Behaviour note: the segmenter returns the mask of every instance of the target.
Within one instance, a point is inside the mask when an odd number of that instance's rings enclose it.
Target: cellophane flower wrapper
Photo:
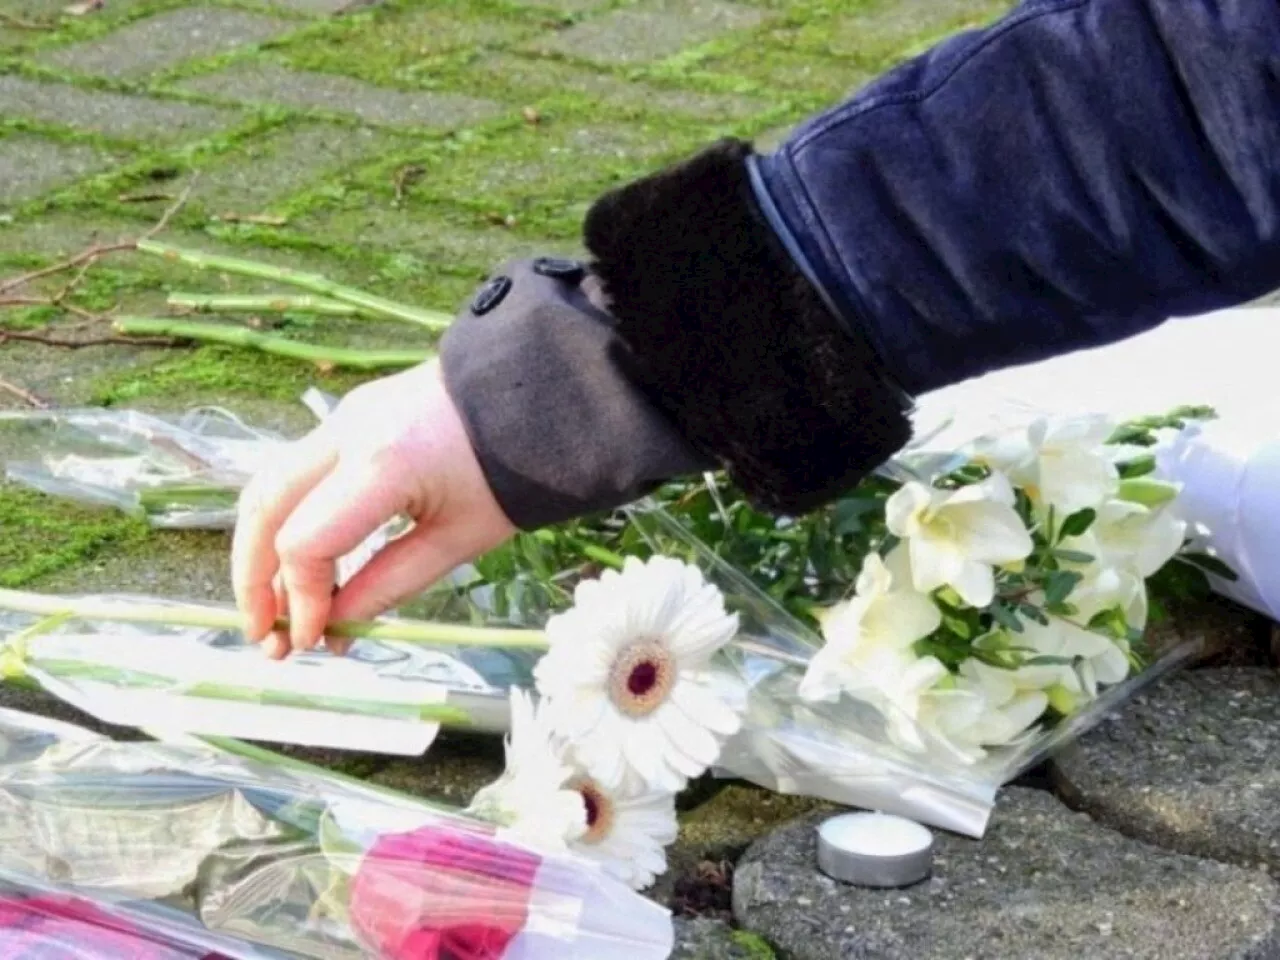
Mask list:
[[[1209,575],[1214,591],[1274,619],[1280,619],[1280,507],[1275,492],[1280,485],[1280,397],[1275,388],[1274,358],[1280,345],[1280,308],[1249,306],[1171,320],[1160,327],[1124,341],[994,373],[924,396],[919,418],[934,434],[934,449],[961,442],[987,430],[1024,424],[1047,410],[1059,413],[1094,411],[1125,419],[1191,402],[1212,407],[1219,416],[1169,437],[1156,448],[1160,476],[1182,485],[1177,507],[1189,526],[1196,548],[1217,556],[1238,575],[1235,579]]]
[[[541,854],[457,813],[308,769],[241,757],[211,744],[181,737],[162,743],[111,741],[75,727],[7,710],[0,715],[0,924],[38,926],[66,940],[64,953],[10,953],[8,936],[0,928],[0,955],[26,958],[127,956],[141,960],[295,958],[406,960],[660,960],[670,954],[673,933],[669,914],[571,856]],[[128,936],[143,944],[135,951],[104,952],[105,938]]]
[[[237,499],[248,478],[286,442],[282,435],[250,426],[229,412],[214,408],[198,408],[172,419],[127,409],[78,408],[62,410],[6,411],[0,417],[7,454],[5,470],[9,480],[49,494],[145,517],[155,527],[187,529],[229,529],[234,525]]]
[[[812,702],[799,694],[805,674],[824,641],[818,632],[787,612],[743,571],[730,566],[673,514],[651,500],[628,511],[652,550],[696,564],[725,595],[727,607],[740,615],[741,635],[722,655],[741,677],[750,694],[742,731],[725,745],[716,769],[721,776],[742,778],[779,793],[817,797],[843,804],[901,815],[960,834],[982,837],[1001,788],[1086,731],[1144,687],[1194,657],[1198,646],[1191,641],[1163,651],[1121,682],[1100,689],[1088,703],[1052,723],[1038,722],[1008,745],[985,747],[980,759],[958,757],[945,738],[902,711],[891,699],[877,694],[875,677],[866,677],[857,696],[845,693],[833,702]],[[1020,429],[1043,413],[1030,405],[1005,400],[974,421],[935,404],[922,415],[914,445],[878,471],[883,478],[899,483],[928,479],[958,467],[969,458],[960,449],[982,435]]]
[[[299,653],[280,662],[268,659],[237,630],[79,619],[48,625],[37,615],[0,609],[0,675],[32,684],[105,724],[142,728],[159,725],[190,734],[256,739],[320,748],[420,756],[430,747],[443,723],[484,731],[503,731],[508,721],[507,676],[493,682],[467,661],[472,658],[488,669],[501,664],[504,651],[431,647],[405,642],[359,639],[344,658],[319,650]],[[84,598],[104,606],[141,604],[161,610],[182,605],[170,600],[125,594]]]

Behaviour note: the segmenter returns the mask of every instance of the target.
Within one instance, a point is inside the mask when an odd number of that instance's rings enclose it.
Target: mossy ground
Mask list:
[[[51,68],[45,55],[188,5],[186,0],[110,0],[101,12],[60,17],[64,0],[18,0],[4,11],[45,29],[0,24],[0,74],[166,101],[229,108],[227,98],[192,93],[186,82],[233,67],[265,63],[290,70],[340,75],[394,91],[459,94],[496,104],[498,108],[453,129],[379,128],[375,150],[239,208],[224,188],[213,203],[197,189],[165,234],[173,243],[308,269],[409,302],[452,312],[500,258],[517,251],[576,252],[581,216],[598,193],[724,135],[777,138],[783,131],[939,37],[992,20],[1007,6],[1004,0],[720,0],[719,11],[739,26],[715,34],[706,0],[603,0],[599,4],[519,0],[388,0],[334,17],[264,0],[206,0],[200,6],[266,12],[293,27],[274,40],[169,65],[148,77],[90,77]],[[336,137],[354,137],[368,125],[341,110],[241,102],[233,121],[211,133],[175,140],[166,129],[149,138],[89,131],[72,117],[55,122],[0,115],[0,141],[19,136],[92,148],[115,161],[96,175],[10,202],[0,181],[0,277],[52,263],[90,240],[140,235],[197,173],[242,175],[257,190],[255,170],[288,168],[270,147],[301,128],[320,123]],[[221,347],[121,352],[116,347],[74,352],[9,343],[0,346],[0,379],[41,392],[55,401],[178,411],[197,404],[218,404],[298,431],[308,422],[295,401],[308,385],[340,394],[365,378]],[[121,514],[76,506],[0,483],[0,585],[74,591],[110,575],[122,591],[162,582],[129,571],[191,566],[220,571],[227,538],[154,533]],[[257,291],[263,284],[196,272],[131,253],[106,260],[88,274],[73,300],[88,310],[155,311],[168,291]],[[685,814],[687,861],[741,845],[791,807],[774,797],[733,788]],[[459,784],[493,761],[465,744],[442,753],[435,767],[367,758],[326,758],[351,772],[462,801]],[[608,43],[628,49],[618,12],[688,18],[694,43],[646,59],[607,60]],[[384,346],[431,345],[431,334],[408,325],[324,321],[287,324],[280,332],[321,342]],[[47,309],[0,311],[0,331],[66,323]],[[601,43],[567,50],[553,42],[589,22]],[[228,210],[243,217],[270,212],[271,223],[228,221]],[[0,392],[0,407],[21,405]]]

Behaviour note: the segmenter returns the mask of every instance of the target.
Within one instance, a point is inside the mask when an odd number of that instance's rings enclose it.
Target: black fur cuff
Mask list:
[[[757,507],[774,513],[801,514],[834,499],[900,450],[910,440],[909,404],[868,342],[849,336],[787,254],[758,210],[745,164],[752,148],[742,141],[723,141],[688,161],[604,195],[592,208],[585,222],[585,241],[608,296],[618,335],[629,346],[632,374],[695,447],[719,462]]]

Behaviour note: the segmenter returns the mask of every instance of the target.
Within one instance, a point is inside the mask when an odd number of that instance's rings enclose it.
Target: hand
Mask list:
[[[233,584],[250,642],[273,638],[268,653],[276,659],[318,645],[327,622],[372,618],[421,591],[459,565],[505,542],[515,531],[490,491],[455,406],[446,390],[438,364],[433,362],[353,389],[319,428],[284,450],[276,464],[253,478],[242,494],[232,553]],[[340,590],[335,590],[335,562],[397,515],[408,515],[416,524],[410,532],[389,544]],[[272,631],[274,622],[285,615],[291,620],[288,638]],[[326,646],[343,654],[350,643],[332,637]]]

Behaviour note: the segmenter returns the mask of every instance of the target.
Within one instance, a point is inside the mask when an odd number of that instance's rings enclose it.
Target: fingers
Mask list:
[[[232,548],[232,580],[237,604],[245,619],[245,633],[250,642],[259,642],[267,635],[276,617],[281,613],[273,581],[279,569],[279,558],[275,546],[278,533],[296,506],[333,466],[337,458],[327,433],[320,428],[283,450],[278,461],[282,467],[256,475],[246,487],[241,497]]]
[[[311,649],[318,643],[331,616],[337,559],[354,549],[383,524],[407,508],[407,496],[389,471],[378,469],[376,464],[367,462],[356,464],[340,464],[301,499],[278,533],[275,544],[280,560],[280,576],[288,597],[290,612],[290,641],[293,649]]]
[[[443,527],[418,527],[385,547],[340,590],[333,600],[329,617],[332,621],[373,619],[429,587],[456,567],[497,546],[507,537],[504,530],[485,531],[474,523],[463,526]],[[341,638],[332,638],[326,643],[334,653],[345,654],[352,642]]]

